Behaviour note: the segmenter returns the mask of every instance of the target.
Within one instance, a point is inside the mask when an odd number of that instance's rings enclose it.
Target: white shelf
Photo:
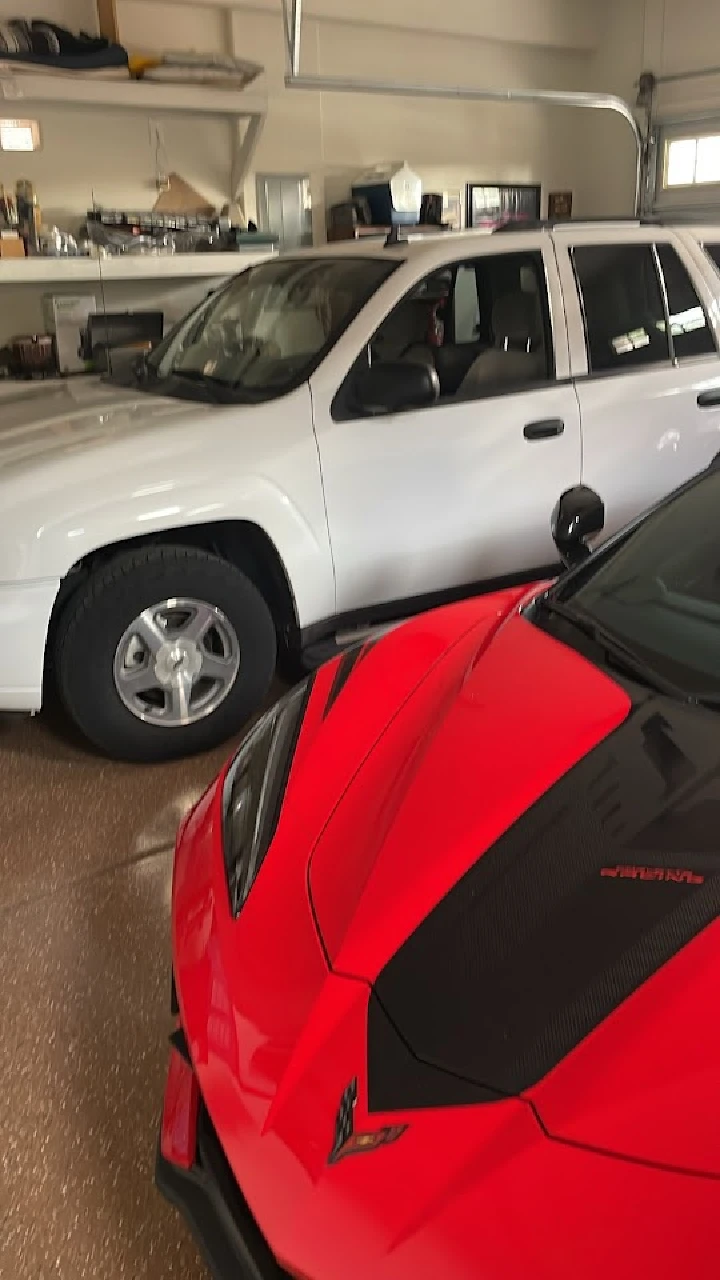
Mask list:
[[[173,83],[94,76],[47,74],[11,70],[0,66],[0,103],[48,104],[144,111],[152,114],[164,112],[228,116],[235,117],[264,116],[267,111],[267,97],[256,92],[189,83]]]
[[[273,249],[270,245],[251,250],[228,253],[216,252],[162,255],[137,255],[120,256],[101,260],[90,258],[56,258],[42,257],[0,260],[0,284],[13,286],[66,283],[98,285],[102,282],[210,278],[223,278],[241,272],[247,265],[272,257]]]

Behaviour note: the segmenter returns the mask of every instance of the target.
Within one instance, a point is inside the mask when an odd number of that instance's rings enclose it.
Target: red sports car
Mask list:
[[[216,1277],[261,1280],[715,1280],[720,1271],[720,469],[715,466],[588,558],[584,539],[602,526],[602,502],[588,489],[569,491],[556,509],[556,541],[574,567],[554,585],[499,591],[416,619],[319,670],[262,718],[178,832],[172,910],[174,1031],[157,1164],[157,1183],[190,1221]]]

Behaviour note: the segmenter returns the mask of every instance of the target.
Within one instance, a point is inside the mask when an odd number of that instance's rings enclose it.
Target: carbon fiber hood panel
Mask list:
[[[420,925],[375,980],[376,995],[404,1040],[421,1060],[508,1095],[521,1094],[539,1081],[634,991],[712,921],[720,910],[720,738],[712,716],[654,698],[645,704],[529,809],[469,870]],[[374,1071],[378,1105],[388,1106],[383,1070]]]

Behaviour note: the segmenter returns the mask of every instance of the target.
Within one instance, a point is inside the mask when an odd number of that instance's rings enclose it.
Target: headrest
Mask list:
[[[388,352],[397,346],[398,351],[410,345],[424,342],[427,334],[428,326],[428,308],[418,306],[406,299],[400,306],[385,319],[377,335],[381,340],[381,346],[384,352]]]
[[[496,345],[503,346],[507,342],[512,345],[526,347],[529,340],[533,342],[541,337],[540,317],[537,297],[527,293],[518,292],[501,296],[495,302],[492,313],[492,327]]]

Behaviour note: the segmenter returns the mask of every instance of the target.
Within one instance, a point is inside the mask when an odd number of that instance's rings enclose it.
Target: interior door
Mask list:
[[[514,252],[491,252],[442,268],[414,284],[380,325],[344,381],[330,375],[331,364],[321,366],[311,384],[330,535],[336,573],[338,613],[347,613],[499,579],[549,566],[558,560],[550,534],[551,511],[561,491],[580,480],[579,404],[568,376],[567,340],[552,249],[544,255],[539,238],[518,234]],[[352,408],[352,381],[364,363],[383,359],[431,361],[440,374],[440,398],[431,408],[366,416]],[[476,290],[474,302],[468,295],[468,272]],[[550,315],[559,322],[551,329]]]
[[[707,465],[720,449],[720,361],[708,312],[714,304],[706,285],[680,242],[636,229],[633,233],[615,233],[612,243],[598,240],[596,232],[555,233],[569,319],[571,359],[580,407],[583,445],[583,481],[600,492],[606,507],[605,534],[610,534]]]
[[[312,244],[312,214],[309,177],[304,175],[258,175],[256,180],[258,225],[261,231],[278,235],[282,248],[291,249]]]

